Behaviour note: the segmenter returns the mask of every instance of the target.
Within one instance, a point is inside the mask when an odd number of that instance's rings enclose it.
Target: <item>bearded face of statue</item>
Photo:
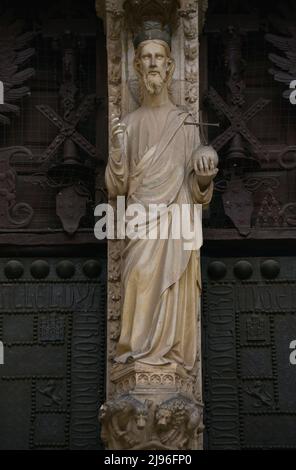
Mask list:
[[[145,87],[149,94],[154,95],[160,94],[164,86],[167,86],[168,79],[170,78],[170,72],[172,69],[172,59],[169,57],[165,46],[157,41],[148,41],[141,46],[136,58],[136,68],[142,79]]]

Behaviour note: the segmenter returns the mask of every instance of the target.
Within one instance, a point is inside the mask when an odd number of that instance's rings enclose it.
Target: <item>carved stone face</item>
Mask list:
[[[136,424],[138,429],[144,429],[146,425],[147,419],[147,412],[139,412],[138,410],[136,417]]]
[[[156,416],[157,425],[160,429],[165,430],[168,426],[170,422],[172,417],[172,413],[171,411],[167,409],[162,409],[160,407],[157,411]]]
[[[160,93],[166,82],[170,64],[172,60],[168,57],[165,46],[155,41],[147,41],[141,48],[138,60],[139,62],[139,70],[142,76],[143,81],[148,92],[156,95]]]

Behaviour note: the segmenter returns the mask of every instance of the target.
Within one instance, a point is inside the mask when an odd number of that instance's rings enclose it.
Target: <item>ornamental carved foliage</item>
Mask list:
[[[122,57],[122,42],[121,37],[123,25],[123,16],[122,1],[115,2],[107,1],[106,4],[106,10],[107,16],[106,21],[107,37],[108,59],[108,84],[109,106],[109,115],[120,116],[121,112],[121,92],[122,70],[122,65],[121,61]]]
[[[16,172],[10,163],[11,158],[17,154],[30,158],[32,158],[32,154],[25,147],[10,147],[6,148],[0,148],[0,228],[19,228],[27,226],[31,222],[34,212],[31,206],[26,203],[17,202],[16,197],[16,188],[17,176]]]
[[[18,20],[13,20],[8,13],[3,13],[0,19],[0,79],[4,85],[4,102],[1,106],[0,121],[0,125],[10,125],[10,115],[19,115],[20,111],[20,107],[17,103],[23,98],[29,95],[30,91],[29,87],[25,86],[25,82],[31,78],[35,72],[33,68],[27,66],[30,59],[35,53],[34,49],[28,46],[34,36],[34,32],[23,32],[23,22]]]
[[[278,15],[271,16],[269,19],[272,26],[277,30],[278,34],[266,34],[265,39],[277,49],[278,53],[271,53],[268,55],[269,59],[272,63],[272,67],[269,69],[269,73],[273,76],[275,81],[283,83],[289,88],[291,83],[295,78],[296,57],[295,54],[296,30],[295,31],[296,12],[295,3],[291,1],[287,1],[278,4]],[[291,93],[290,89],[283,91],[283,97],[288,99]]]
[[[202,418],[203,414],[201,405],[197,404],[185,396],[178,394],[155,405],[155,401],[147,400],[142,401],[130,394],[126,394],[110,400],[103,405],[100,410],[99,416],[102,426],[102,438],[108,449],[178,449],[182,450],[195,448],[197,437],[203,430]]]
[[[29,32],[23,33],[23,22],[12,20],[9,14],[3,13],[0,19],[0,79],[4,85],[4,104],[1,104],[0,121],[0,125],[8,126],[11,122],[10,115],[19,115],[20,109],[18,102],[30,93],[29,88],[23,84],[34,75],[34,69],[26,65],[35,52],[33,48],[27,46],[34,37],[34,33]],[[0,148],[0,228],[12,228],[28,226],[32,219],[34,211],[30,205],[26,203],[17,203],[16,198],[17,174],[11,163],[11,158],[17,155],[22,155],[29,159],[33,157],[31,153],[26,147],[11,147],[7,148]]]
[[[180,2],[179,15],[182,26],[184,38],[184,49],[185,69],[184,73],[185,79],[185,93],[184,100],[188,108],[193,115],[197,117],[198,109],[198,96],[199,92],[198,87],[198,62],[199,44],[198,35],[199,29],[198,12],[197,8],[198,2],[192,1],[185,1]]]
[[[296,11],[295,5],[291,0],[277,6],[278,15],[269,16],[271,26],[276,30],[277,34],[267,33],[264,38],[275,48],[276,52],[269,53],[268,57],[272,64],[269,73],[273,76],[275,81],[285,84],[288,89],[284,90],[282,94],[284,98],[289,99],[291,96],[291,90],[290,85],[295,79],[296,58],[295,53],[296,33],[295,29]],[[296,227],[296,203],[288,203],[281,207],[274,194],[269,194],[263,199],[257,222],[264,226],[268,225],[272,222],[272,226],[287,226]],[[279,154],[279,165],[284,169],[289,171],[295,169],[295,145],[290,145]],[[291,154],[293,156],[292,163],[286,163],[286,157]]]

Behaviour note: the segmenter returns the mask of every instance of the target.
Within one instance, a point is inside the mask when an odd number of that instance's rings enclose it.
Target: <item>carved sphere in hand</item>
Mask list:
[[[219,161],[217,152],[216,151],[212,146],[206,146],[200,145],[202,146],[198,147],[195,153],[196,160],[202,157],[206,157],[208,161],[209,160],[212,160],[215,168],[218,166],[218,161]]]

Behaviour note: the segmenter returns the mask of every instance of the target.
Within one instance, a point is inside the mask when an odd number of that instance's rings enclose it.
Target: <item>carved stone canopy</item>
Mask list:
[[[159,8],[163,7],[166,14],[170,14],[170,8],[180,11],[190,11],[194,12],[198,6],[199,12],[199,29],[201,30],[204,24],[206,14],[208,7],[208,0],[160,0],[156,1],[146,0],[129,0],[127,3],[123,0],[95,0],[96,13],[99,18],[103,19],[104,23],[106,22],[106,11],[107,11],[119,14],[123,9],[123,5],[129,8],[129,13],[134,10],[135,6],[142,10],[143,14],[147,8],[150,16],[154,5]]]

